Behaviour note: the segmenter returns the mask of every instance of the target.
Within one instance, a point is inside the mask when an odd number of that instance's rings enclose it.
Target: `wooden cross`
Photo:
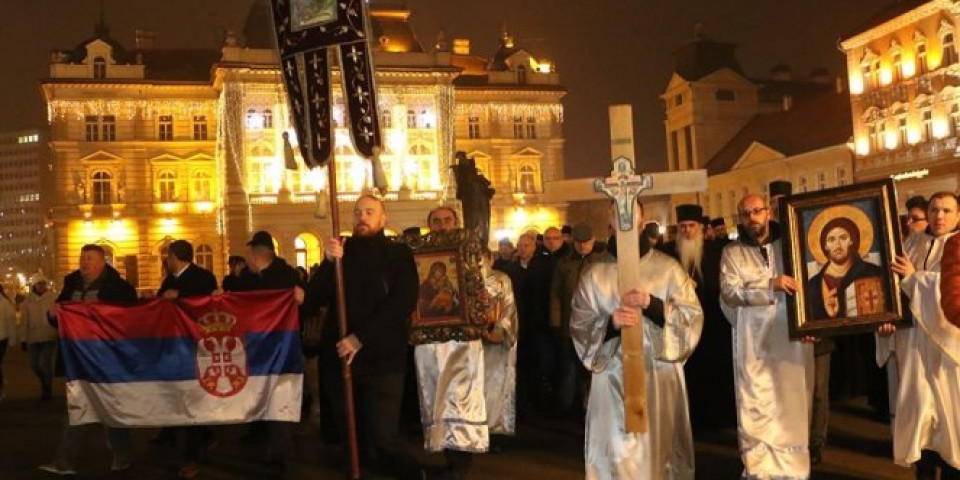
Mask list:
[[[610,177],[601,179],[579,179],[546,183],[545,202],[564,202],[610,198],[616,206],[616,235],[618,248],[617,257],[619,275],[618,284],[621,295],[641,284],[639,265],[639,248],[624,248],[628,246],[638,246],[642,227],[637,224],[636,200],[638,196],[666,198],[671,194],[687,193],[706,190],[706,172],[702,170],[634,175],[634,152],[632,111],[629,105],[610,106],[611,150],[614,165]],[[644,433],[648,431],[648,419],[646,389],[643,322],[633,327],[626,327],[621,330],[621,348],[623,371],[626,431],[630,433]]]

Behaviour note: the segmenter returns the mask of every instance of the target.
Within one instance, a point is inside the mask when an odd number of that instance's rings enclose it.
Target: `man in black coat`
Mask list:
[[[82,246],[79,263],[79,269],[66,276],[63,281],[63,289],[48,313],[51,324],[57,325],[60,310],[59,303],[70,301],[97,301],[118,304],[134,304],[137,300],[137,293],[133,285],[122,278],[117,270],[107,264],[105,250],[99,245],[89,244]],[[60,475],[76,475],[75,466],[89,429],[94,428],[94,424],[71,426],[68,422],[64,425],[55,459],[50,463],[39,466],[41,470]],[[129,429],[107,427],[107,434],[113,453],[111,469],[115,471],[124,471],[130,468],[132,460],[131,442]]]
[[[294,294],[298,303],[303,303],[305,286],[295,268],[291,266],[282,258],[276,255],[274,239],[268,231],[257,231],[248,243],[247,268],[242,274],[235,291],[279,290],[294,289]],[[254,441],[263,434],[262,428],[265,424],[269,439],[269,450],[268,454],[271,465],[275,470],[284,471],[293,454],[293,425],[289,422],[275,422],[271,421],[254,423],[248,438]]]
[[[185,240],[174,240],[168,247],[167,254],[164,260],[168,274],[164,279],[157,293],[159,297],[172,300],[183,298],[211,295],[217,288],[216,278],[211,272],[193,263],[194,253],[192,245]],[[155,442],[162,442],[167,435],[172,439],[178,431],[183,441],[183,462],[178,475],[182,478],[194,478],[199,472],[199,458],[205,444],[212,439],[212,430],[207,426],[174,428],[165,427],[156,438]]]
[[[215,276],[207,270],[193,263],[194,253],[192,245],[184,240],[176,240],[169,245],[167,255],[164,261],[167,267],[168,274],[163,281],[158,291],[158,296],[169,299],[210,295],[218,288]]]
[[[665,243],[659,248],[665,253],[675,258],[696,283],[696,293],[704,313],[704,324],[699,344],[684,366],[689,397],[691,425],[694,430],[732,427],[736,425],[736,409],[732,363],[731,326],[721,312],[719,303],[720,291],[720,261],[723,244],[715,241],[706,241],[703,235],[702,208],[698,205],[677,205],[678,234],[676,240]]]
[[[412,454],[403,446],[399,434],[399,419],[406,369],[409,319],[416,306],[418,294],[418,275],[410,247],[387,240],[383,231],[386,221],[383,203],[375,197],[366,195],[359,198],[354,205],[354,234],[344,242],[333,236],[325,245],[325,256],[316,282],[312,282],[305,309],[308,316],[320,306],[328,306],[321,341],[321,378],[332,405],[341,436],[346,437],[346,415],[340,359],[351,365],[357,426],[362,468],[383,475],[391,475],[403,479],[419,479],[421,473]],[[338,258],[342,260],[347,318],[346,332],[339,332],[333,262]]]

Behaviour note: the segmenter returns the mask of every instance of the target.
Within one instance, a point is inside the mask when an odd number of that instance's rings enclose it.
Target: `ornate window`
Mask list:
[[[907,145],[908,136],[907,121],[905,113],[898,118],[898,131],[897,146],[902,148]]]
[[[174,202],[177,200],[176,189],[176,174],[168,169],[159,173],[158,178],[158,186],[159,202],[164,203]]]
[[[417,128],[417,113],[413,110],[407,110],[407,121],[406,119],[408,129],[413,129]]]
[[[891,45],[891,52],[892,74],[894,82],[899,82],[904,78],[902,54],[899,44],[895,42]]]
[[[928,72],[927,53],[927,49],[926,40],[922,33],[918,31],[914,33],[914,50],[915,54],[916,70],[919,75],[925,74]]]
[[[247,110],[245,118],[245,126],[249,129],[259,128],[262,126],[262,122],[261,118],[256,109],[251,108]]]
[[[158,117],[158,140],[163,141],[168,141],[173,140],[173,115],[162,115]]]
[[[193,139],[202,141],[208,139],[208,126],[207,117],[204,115],[198,115],[193,117]]]
[[[837,186],[843,186],[848,184],[847,176],[847,170],[845,166],[836,166],[836,172]]]
[[[923,141],[929,141],[933,140],[933,129],[932,112],[930,108],[928,108],[922,111],[923,138]]]
[[[390,109],[383,109],[381,113],[381,128],[386,129],[392,128],[392,113]]]
[[[513,121],[513,137],[516,139],[524,139],[524,133],[523,116],[514,116]]]
[[[211,183],[210,173],[199,170],[198,171],[194,171],[191,180],[191,187],[194,201],[208,201],[212,200]]]
[[[954,32],[953,27],[946,22],[943,22],[940,31],[940,36],[942,48],[942,60],[940,66],[945,67],[952,65],[958,61],[956,46],[954,42]]]
[[[93,62],[93,79],[104,79],[107,77],[106,72],[106,60],[102,57],[96,57]]]
[[[113,177],[111,172],[101,170],[93,172],[92,177],[92,183],[91,187],[92,199],[92,204],[108,204],[112,203],[112,181]]]
[[[213,249],[209,245],[203,244],[196,246],[194,258],[196,264],[201,267],[209,271],[213,271],[214,265]]]
[[[530,139],[537,139],[537,122],[536,117],[531,116],[527,117],[526,132],[526,137]]]
[[[818,190],[822,190],[827,188],[826,175],[825,171],[821,170],[818,170],[817,173]]]
[[[536,168],[530,165],[521,165],[518,171],[518,190],[523,193],[536,193],[537,189],[536,188],[537,184],[536,179]]]
[[[262,118],[262,122],[263,128],[268,129],[273,128],[273,115],[272,110],[266,109],[263,113]]]

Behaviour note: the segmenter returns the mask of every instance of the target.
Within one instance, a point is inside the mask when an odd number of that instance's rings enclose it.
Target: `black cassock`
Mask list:
[[[736,427],[736,405],[733,375],[732,344],[732,327],[720,310],[720,292],[719,279],[720,261],[723,245],[718,242],[704,241],[701,272],[687,272],[696,283],[696,293],[703,309],[704,319],[701,337],[698,345],[684,366],[689,402],[691,425],[694,430],[726,428]],[[662,245],[661,250],[679,261],[676,242],[669,242]]]

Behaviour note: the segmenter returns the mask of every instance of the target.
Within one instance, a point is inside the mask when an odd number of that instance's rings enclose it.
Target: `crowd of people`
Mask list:
[[[422,279],[410,247],[386,236],[387,211],[379,197],[364,195],[355,202],[352,237],[328,239],[323,248],[324,260],[309,271],[293,267],[276,254],[272,235],[263,231],[253,234],[245,256],[230,256],[230,271],[218,286],[215,276],[193,263],[193,247],[183,239],[171,242],[165,260],[166,276],[156,296],[172,300],[229,291],[293,289],[300,309],[306,361],[304,417],[318,417],[328,440],[343,441],[348,429],[341,361],[350,364],[362,471],[402,479],[468,479],[473,456],[510,447],[506,440],[531,415],[585,421],[585,470],[587,479],[693,479],[694,471],[693,437],[704,430],[736,428],[745,479],[808,478],[826,445],[830,397],[866,395],[881,420],[892,423],[895,463],[914,466],[917,479],[960,479],[960,317],[940,287],[959,289],[958,199],[952,192],[912,198],[906,203],[903,254],[889,261],[890,273],[899,277],[905,315],[912,318],[914,329],[883,323],[876,332],[846,337],[789,339],[787,301],[804,283],[824,319],[855,312],[843,290],[865,276],[884,274],[879,266],[866,263],[859,247],[862,234],[848,219],[827,222],[819,242],[827,263],[809,279],[786,276],[776,198],[790,194],[788,183],[770,185],[771,202],[756,194],[739,199],[737,234],[728,234],[724,219],[709,219],[698,205],[678,205],[676,234],[666,239],[656,224],[644,222],[642,204],[637,203],[635,225],[643,227],[639,240],[639,283],[625,293],[619,289],[616,235],[599,236],[588,223],[550,227],[498,242],[496,251],[485,250],[482,264],[488,320],[478,339],[465,338],[410,346],[408,333],[414,312],[456,308],[453,303],[420,306],[422,283],[430,287],[434,268]],[[74,300],[134,303],[137,291],[108,263],[103,248],[88,244],[80,250],[79,269],[65,278],[57,295],[41,275],[32,276],[17,328],[13,302],[0,297],[0,365],[6,348],[19,340],[39,381],[42,402],[52,397],[59,302]],[[649,431],[641,434],[626,432],[622,328],[644,325],[644,359]],[[194,478],[217,432],[208,426],[162,428],[153,442],[180,445],[180,478]],[[443,452],[445,468],[425,469],[402,442],[399,427],[413,391],[426,452]],[[293,451],[293,425],[280,421],[252,424],[249,434],[268,443],[270,463],[282,473]],[[79,449],[93,427],[64,425],[53,461],[39,468],[54,474],[73,475]],[[114,470],[127,470],[133,462],[128,429],[108,427]],[[430,232],[441,233],[461,227],[457,211],[444,205],[431,211],[425,223]],[[337,297],[335,264],[342,265],[345,296]],[[339,332],[337,309],[346,309],[346,332]],[[941,279],[941,270],[955,276]]]

